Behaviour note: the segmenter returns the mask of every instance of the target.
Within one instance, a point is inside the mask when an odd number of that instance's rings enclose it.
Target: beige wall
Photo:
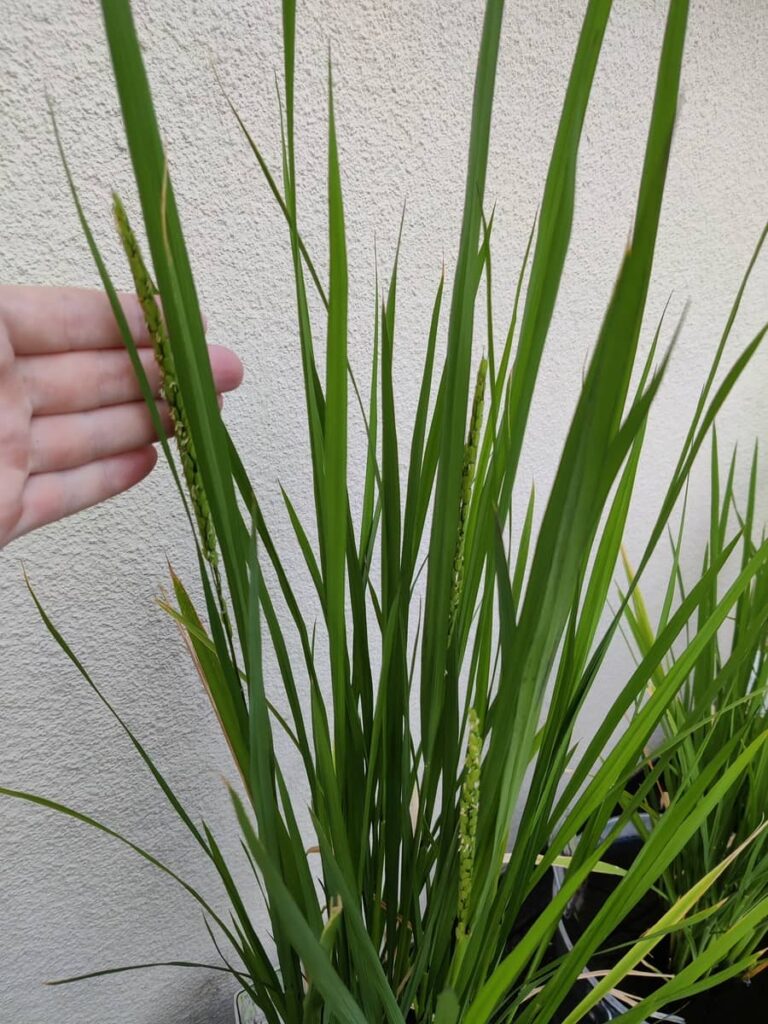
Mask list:
[[[111,504],[12,545],[0,558],[0,782],[63,799],[125,831],[216,897],[217,891],[199,856],[171,820],[133,752],[44,632],[21,580],[21,560],[62,630],[197,813],[225,829],[231,825],[220,776],[230,770],[218,729],[176,633],[154,604],[169,556],[187,580],[195,576],[192,555],[167,472],[160,468],[149,482]],[[135,4],[212,340],[233,345],[248,367],[244,385],[225,410],[292,567],[300,572],[275,484],[280,478],[300,508],[310,511],[292,291],[283,224],[213,82],[211,57],[275,168],[279,141],[273,75],[280,61],[278,0],[140,0]],[[472,81],[482,0],[307,0],[300,13],[298,105],[303,231],[324,263],[324,61],[329,38],[333,44],[352,275],[351,340],[353,362],[364,377],[371,346],[374,236],[383,269],[390,265],[402,201],[407,198],[397,368],[405,418],[413,407],[431,300],[444,254],[450,269],[456,242]],[[40,980],[103,966],[166,958],[209,959],[212,955],[196,906],[168,881],[106,838],[19,804],[0,805],[0,1024],[212,1024],[229,1020],[229,986],[213,976],[163,970],[57,989],[41,988]],[[757,0],[697,0],[692,9],[681,109],[647,320],[651,330],[670,292],[674,317],[691,301],[687,322],[656,409],[629,535],[630,549],[645,536],[740,277],[768,211],[768,7]],[[109,224],[109,191],[115,185],[134,200],[96,0],[0,0],[0,278],[7,281],[97,283],[66,190],[43,100],[46,88],[55,99],[65,143],[95,229],[123,286],[128,284]],[[545,494],[583,367],[629,231],[663,22],[662,0],[619,0],[610,25],[582,148],[573,245],[542,371],[522,478]],[[499,76],[489,198],[496,201],[496,304],[501,328],[543,180],[583,4],[580,0],[521,0],[509,4]],[[765,411],[768,352],[761,354],[720,424],[723,440],[768,443]],[[734,353],[768,315],[768,257],[760,263],[734,336]],[[706,514],[700,480],[690,522],[695,540],[704,538]],[[601,686],[608,693],[626,662],[618,651]],[[360,491],[362,457],[352,461],[352,489]],[[225,848],[238,850],[234,830]]]

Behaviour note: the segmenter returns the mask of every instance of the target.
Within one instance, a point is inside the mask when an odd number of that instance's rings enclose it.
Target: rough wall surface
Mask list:
[[[215,826],[231,825],[220,776],[231,771],[213,716],[175,631],[155,605],[168,557],[188,580],[195,576],[192,553],[167,472],[162,468],[132,494],[12,545],[0,558],[0,781],[68,802],[128,834],[218,900],[219,894],[199,856],[172,820],[133,751],[46,635],[22,583],[21,561],[56,622],[191,806]],[[273,74],[281,62],[278,0],[137,0],[135,7],[212,341],[233,345],[247,365],[246,381],[225,411],[292,567],[303,581],[276,483],[286,483],[298,508],[311,512],[290,265],[283,224],[214,82],[211,59],[273,166],[278,167],[279,135]],[[297,94],[302,230],[324,263],[324,119],[327,46],[332,41],[349,239],[352,361],[364,380],[372,343],[374,239],[383,273],[390,264],[403,200],[407,200],[402,260],[397,376],[405,420],[413,409],[431,301],[444,256],[449,272],[457,239],[473,72],[482,12],[481,0],[309,0],[301,5]],[[162,970],[53,989],[40,981],[105,966],[173,958],[212,959],[198,909],[178,887],[109,839],[35,809],[0,803],[0,1024],[223,1024],[231,1019],[231,986],[218,975]],[[653,418],[629,538],[639,548],[672,466],[738,283],[768,211],[768,7],[757,0],[699,0],[693,5],[683,87],[644,346],[671,292],[673,319],[690,299],[687,320]],[[87,209],[120,284],[129,284],[109,223],[109,192],[115,185],[135,204],[96,0],[0,0],[0,279],[92,285],[97,280],[67,195],[45,106],[46,89],[56,101],[64,141]],[[572,249],[542,371],[522,477],[546,494],[580,378],[630,227],[664,16],[662,0],[617,2],[598,74],[581,155]],[[538,202],[584,3],[580,0],[521,0],[508,8],[498,84],[488,198],[496,203],[496,303],[501,325]],[[765,396],[768,352],[761,354],[720,423],[723,444],[742,443],[741,480],[754,437],[766,442]],[[768,310],[768,259],[756,271],[734,334],[734,352],[751,338]],[[705,479],[693,488],[691,559],[699,557],[706,533]],[[619,651],[600,685],[609,693],[626,662]],[[360,491],[363,456],[351,465],[352,491]],[[234,830],[224,847],[236,855]]]

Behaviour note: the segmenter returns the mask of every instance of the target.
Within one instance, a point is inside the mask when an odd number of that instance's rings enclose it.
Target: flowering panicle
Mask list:
[[[468,719],[468,736],[459,813],[459,878],[457,940],[466,937],[469,919],[473,877],[479,806],[481,755],[483,742],[479,716],[474,708],[470,708]]]
[[[466,526],[482,426],[487,368],[487,359],[483,357],[478,368],[467,438],[465,443],[459,507],[459,522],[453,564],[453,573],[449,617],[449,644],[453,634],[463,585],[464,567],[464,553]]]
[[[218,560],[215,530],[188,425],[188,421],[181,396],[168,334],[156,297],[158,292],[148,271],[119,195],[113,193],[113,210],[118,233],[128,260],[134,283],[161,375],[162,395],[168,405],[183,471],[194,510],[204,556],[211,566],[216,567]]]

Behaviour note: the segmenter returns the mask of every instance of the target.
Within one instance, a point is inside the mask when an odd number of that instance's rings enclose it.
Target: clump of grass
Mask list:
[[[662,736],[659,753],[666,763],[658,786],[650,792],[646,807],[654,828],[699,781],[714,761],[726,766],[768,733],[768,572],[762,567],[742,593],[728,622],[710,637],[688,669],[676,697],[661,720]],[[747,840],[750,847],[701,898],[702,917],[671,937],[672,968],[678,973],[685,970],[699,958],[716,953],[712,969],[736,971],[747,979],[767,967],[768,929],[761,910],[768,900],[768,833],[765,826],[765,795],[768,791],[768,748],[764,747],[745,769],[727,799],[717,804],[663,874],[658,885],[670,904],[678,900],[692,879],[702,877]],[[720,570],[711,577],[705,604],[711,608],[726,589],[735,566],[745,566],[766,537],[755,519],[759,461],[755,447],[745,508],[741,512],[734,490],[736,452],[724,475],[714,429],[712,434],[710,532],[701,572],[706,573],[719,564]],[[635,652],[642,658],[664,628],[676,600],[684,600],[688,591],[680,558],[685,537],[685,515],[673,540],[670,576],[658,622],[654,627],[638,586],[624,612]],[[671,650],[656,672],[655,686],[663,685],[665,677],[686,655],[685,649],[678,654]],[[625,569],[630,586],[636,577],[626,556]]]
[[[688,7],[684,0],[669,5],[631,243],[622,259],[537,530],[529,504],[518,548],[504,540],[518,512],[519,464],[571,233],[579,145],[611,2],[589,0],[571,71],[536,227],[517,281],[503,347],[497,352],[490,318],[486,354],[474,386],[471,377],[475,313],[482,279],[493,310],[492,226],[484,216],[485,186],[504,2],[487,0],[478,58],[461,232],[456,249],[444,351],[440,345],[444,280],[437,284],[415,419],[405,426],[394,389],[398,260],[387,288],[376,296],[374,352],[367,425],[365,500],[359,517],[349,500],[348,373],[348,249],[331,76],[328,99],[328,281],[322,282],[300,231],[296,158],[296,4],[283,0],[282,181],[278,182],[246,129],[245,137],[285,218],[292,259],[314,506],[302,517],[286,497],[291,527],[320,602],[320,623],[304,605],[217,405],[197,293],[130,6],[125,0],[102,0],[107,34],[163,317],[151,279],[129,237],[128,255],[166,366],[170,351],[183,437],[179,490],[206,501],[199,531],[208,556],[217,551],[221,563],[199,559],[206,617],[175,576],[172,615],[184,628],[242,778],[243,791],[230,793],[252,883],[243,893],[215,835],[183,806],[147,751],[128,733],[180,820],[217,871],[230,901],[231,919],[217,915],[202,895],[147,851],[128,845],[177,881],[202,906],[225,971],[247,990],[270,1024],[487,1024],[550,1024],[587,963],[638,899],[650,890],[764,749],[762,735],[728,758],[716,757],[660,819],[644,849],[572,952],[545,967],[544,956],[566,906],[671,763],[671,749],[661,754],[637,794],[623,791],[689,672],[689,662],[711,639],[768,563],[768,544],[755,544],[726,594],[711,597],[727,551],[717,551],[621,687],[588,744],[573,741],[577,718],[619,629],[637,580],[614,615],[604,616],[634,490],[647,422],[668,362],[654,363],[659,333],[632,392],[675,119]],[[761,331],[718,379],[726,339],[738,311],[748,270],[638,566],[639,579],[667,528],[712,422],[763,339]],[[565,1018],[575,1024],[668,933],[682,929],[723,865],[692,883],[653,930],[628,949],[617,966]],[[510,952],[507,941],[527,898],[566,850],[572,851],[562,889]],[[693,991],[709,967],[702,957],[627,1014],[628,1024]],[[69,177],[81,221],[151,408],[156,410],[110,278]],[[304,773],[315,835],[301,832],[295,790],[296,773]],[[694,616],[687,657],[660,675],[660,668]],[[33,794],[3,790],[103,829],[99,822]],[[653,682],[655,695],[622,733],[625,717]],[[296,762],[275,754],[275,731],[286,733]],[[428,549],[423,610],[416,569],[421,550]],[[255,893],[263,892],[265,921],[251,910]],[[266,677],[262,654],[270,646],[275,673]],[[63,649],[96,686],[47,619]],[[325,335],[323,364],[317,359],[316,338]],[[625,810],[607,826],[619,799]]]

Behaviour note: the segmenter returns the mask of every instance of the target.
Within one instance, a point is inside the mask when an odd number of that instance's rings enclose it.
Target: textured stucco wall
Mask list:
[[[146,484],[109,505],[25,539],[0,556],[0,781],[42,792],[97,815],[156,853],[217,898],[202,860],[175,825],[128,744],[45,634],[21,581],[21,560],[59,626],[193,808],[221,828],[230,822],[220,776],[230,768],[213,716],[174,630],[154,605],[169,556],[186,579],[195,576],[191,552],[167,472],[160,468]],[[137,0],[136,9],[212,339],[236,347],[247,367],[246,383],[225,409],[279,536],[290,552],[289,530],[278,500],[277,479],[287,484],[299,509],[310,508],[291,279],[282,223],[213,82],[211,56],[274,167],[279,143],[273,75],[280,59],[278,0]],[[443,259],[453,259],[462,191],[471,87],[482,8],[481,0],[307,0],[300,14],[298,109],[304,233],[323,264],[325,56],[333,43],[352,275],[351,338],[353,364],[364,370],[371,348],[374,236],[383,268],[389,267],[402,201],[407,198],[397,370],[405,415],[412,409],[432,295]],[[0,1024],[183,1024],[228,1022],[230,986],[215,976],[160,970],[60,989],[41,988],[40,980],[103,966],[166,958],[208,959],[211,955],[198,910],[172,883],[105,838],[21,804],[0,803]],[[690,313],[654,416],[629,536],[641,541],[660,496],[744,266],[768,211],[768,7],[758,0],[693,2],[681,108],[647,319],[654,324],[670,292],[675,315],[690,298]],[[95,228],[122,284],[128,285],[110,230],[108,195],[114,184],[130,196],[129,173],[96,0],[0,0],[0,278],[11,282],[97,283],[65,187],[44,105],[45,89],[57,103],[64,140]],[[573,245],[545,360],[522,477],[545,494],[579,379],[629,230],[664,15],[661,0],[620,0],[610,23],[582,148]],[[582,0],[523,0],[509,5],[499,75],[489,197],[497,201],[495,265],[498,315],[506,313],[527,234],[536,209],[583,6]],[[761,354],[720,424],[723,441],[768,441],[765,414],[768,353]],[[762,260],[745,302],[732,348],[747,342],[768,310],[768,260]],[[704,539],[703,480],[695,488],[691,530]],[[618,652],[602,685],[608,690],[624,662]],[[361,458],[352,468],[353,488],[360,488]]]

